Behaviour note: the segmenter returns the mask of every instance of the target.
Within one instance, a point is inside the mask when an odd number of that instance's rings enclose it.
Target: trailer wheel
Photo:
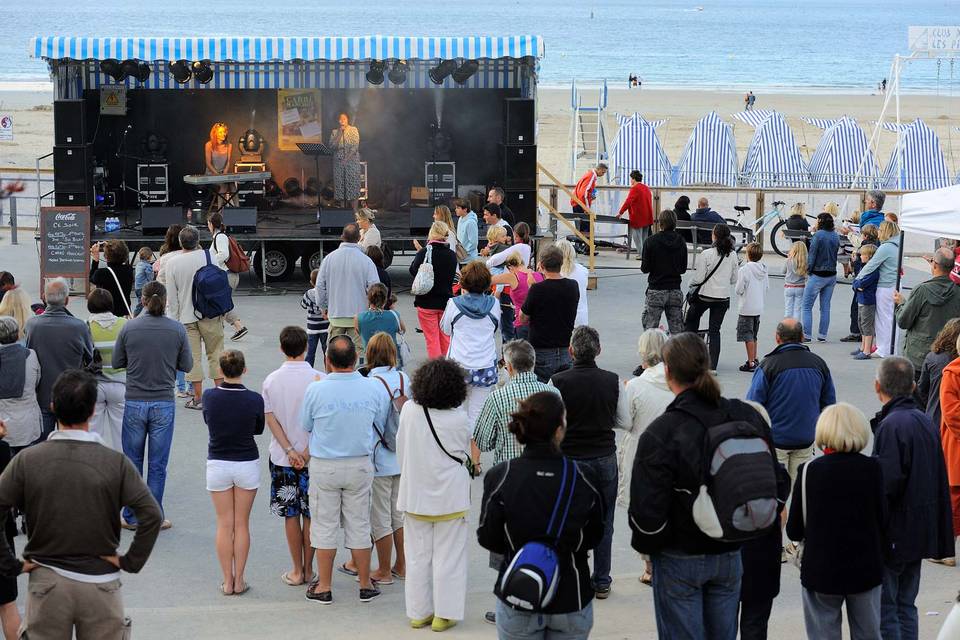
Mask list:
[[[311,272],[315,269],[319,268],[322,256],[323,255],[320,247],[316,247],[307,249],[300,255],[300,265],[304,278],[309,282]]]
[[[267,244],[262,259],[259,251],[253,256],[254,268],[258,278],[262,280],[265,268],[267,282],[275,282],[289,279],[292,275],[295,268],[296,257],[288,247],[281,244]]]

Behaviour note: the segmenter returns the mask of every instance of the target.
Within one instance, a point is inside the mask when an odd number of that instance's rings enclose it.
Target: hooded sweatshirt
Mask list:
[[[496,332],[499,327],[501,311],[500,306],[492,295],[467,293],[448,300],[440,325],[442,331],[451,337],[449,349],[447,355],[469,370],[477,370],[496,366],[497,357],[495,339]]]
[[[960,316],[960,288],[951,281],[947,274],[933,278],[915,287],[906,302],[897,309],[897,325],[906,331],[903,352],[904,357],[908,358],[919,371],[933,341],[948,320]]]
[[[736,290],[739,297],[739,314],[745,316],[759,316],[763,313],[765,293],[769,287],[767,266],[760,262],[747,262],[739,269],[736,286]]]
[[[899,256],[899,237],[895,236],[882,243],[872,258],[868,261],[859,274],[859,278],[864,278],[874,271],[879,270],[878,288],[892,288],[896,286],[896,280]]]
[[[681,278],[687,267],[687,250],[686,243],[681,235],[674,230],[659,232],[653,235],[643,244],[642,253],[641,271],[648,274],[648,290],[679,290],[681,286]]]

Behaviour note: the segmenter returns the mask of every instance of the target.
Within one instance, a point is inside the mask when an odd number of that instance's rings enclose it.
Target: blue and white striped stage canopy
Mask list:
[[[619,129],[611,146],[610,159],[614,182],[621,185],[629,184],[629,175],[632,170],[638,170],[644,175],[644,183],[650,186],[671,186],[673,169],[655,129],[665,121],[648,122],[638,112],[631,116],[617,115]]]
[[[884,174],[883,188],[916,191],[932,190],[949,186],[952,182],[941,148],[938,135],[919,118],[911,124],[906,126],[900,135],[899,144],[892,153]]]
[[[129,88],[162,89],[261,89],[358,88],[388,89],[435,88],[427,73],[442,59],[469,59],[478,61],[480,67],[464,84],[458,84],[448,75],[439,87],[446,88],[522,89],[529,95],[544,48],[542,38],[534,35],[492,37],[409,37],[380,35],[363,37],[316,37],[308,38],[274,37],[165,38],[159,37],[93,38],[59,36],[34,38],[29,42],[32,57],[47,60],[54,78],[63,83],[63,91],[76,92],[76,88],[95,89],[115,82],[100,71],[99,62],[106,59],[143,61],[150,67],[151,73],[144,83],[129,77],[121,82]],[[366,82],[365,75],[372,60],[385,61],[401,60],[407,62],[407,80],[400,84],[385,82],[376,86]],[[214,74],[210,82],[202,84],[193,79],[183,84],[176,83],[168,70],[169,63],[181,59],[190,61],[209,60]]]
[[[876,184],[879,171],[875,157],[869,146],[866,134],[853,118],[845,116],[837,120],[824,120],[830,123],[819,142],[809,164],[809,170],[811,186],[815,188],[869,188]]]
[[[743,183],[752,187],[770,188],[779,187],[793,187],[802,188],[809,187],[809,182],[806,164],[797,146],[792,131],[781,114],[774,111],[758,125],[748,149],[741,177]]]
[[[714,110],[699,120],[689,138],[678,163],[676,185],[681,186],[703,185],[736,186],[738,173],[738,162],[735,141],[731,125],[723,121]]]

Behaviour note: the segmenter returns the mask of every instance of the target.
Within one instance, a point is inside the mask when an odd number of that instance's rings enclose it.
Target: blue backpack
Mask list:
[[[566,520],[575,491],[578,472],[576,463],[564,457],[560,488],[544,538],[528,542],[521,546],[504,572],[500,585],[500,596],[513,608],[529,612],[541,612],[549,606],[555,596],[559,580],[559,556],[557,544]]]
[[[204,251],[206,262],[194,275],[192,291],[192,300],[194,308],[194,314],[198,320],[217,318],[231,311],[234,307],[232,300],[232,291],[229,284],[227,272],[211,262],[209,251]]]

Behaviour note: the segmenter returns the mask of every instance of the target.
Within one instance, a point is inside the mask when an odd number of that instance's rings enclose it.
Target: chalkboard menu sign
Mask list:
[[[40,231],[41,249],[41,280],[57,277],[85,278],[89,275],[90,261],[89,249],[90,243],[90,209],[86,207],[42,207],[41,212],[41,227]]]

